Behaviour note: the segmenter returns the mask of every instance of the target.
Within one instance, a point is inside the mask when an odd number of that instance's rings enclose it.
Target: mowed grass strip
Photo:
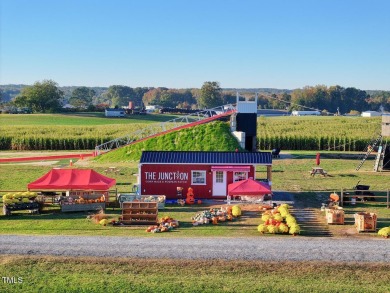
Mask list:
[[[162,115],[149,114],[147,115],[130,115],[123,118],[119,118],[105,117],[104,112],[88,112],[84,113],[75,113],[53,114],[0,114],[0,126],[21,126],[32,125],[57,126],[61,125],[78,126],[82,125],[86,126],[90,126],[114,124],[122,124],[143,123],[147,124],[157,122],[164,122],[178,117],[179,116],[166,114]]]
[[[237,260],[232,261],[218,260],[153,259],[70,257],[32,256],[2,255],[0,262],[0,275],[4,277],[14,277],[22,282],[14,284],[4,282],[0,283],[0,292],[388,292],[390,280],[390,264],[382,263],[300,262],[251,261]]]

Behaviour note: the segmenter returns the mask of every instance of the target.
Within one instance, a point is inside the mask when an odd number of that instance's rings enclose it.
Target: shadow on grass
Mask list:
[[[293,196],[294,201],[294,205],[298,207],[309,208],[316,208],[321,207],[322,200],[318,198],[316,193],[314,192],[290,192]]]
[[[29,220],[27,221],[36,220],[60,220],[81,219],[85,219],[89,216],[97,213],[99,211],[84,211],[68,213],[64,213],[59,210],[45,210],[38,214],[32,214],[24,211],[24,212],[19,211],[14,212],[9,216],[0,216],[0,221],[18,220]],[[112,211],[106,211],[106,214],[111,215],[109,214],[120,215],[122,211],[114,210]]]

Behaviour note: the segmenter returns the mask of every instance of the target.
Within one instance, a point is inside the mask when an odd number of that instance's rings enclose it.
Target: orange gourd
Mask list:
[[[195,201],[194,197],[193,190],[190,186],[188,189],[187,196],[185,202],[187,204],[191,205],[195,203]]]
[[[224,216],[219,216],[218,219],[218,221],[225,222],[226,221],[226,217]]]
[[[227,209],[227,214],[230,215],[232,214],[232,206],[228,206]]]

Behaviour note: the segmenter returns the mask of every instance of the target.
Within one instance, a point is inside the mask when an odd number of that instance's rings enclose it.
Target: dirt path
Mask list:
[[[280,261],[284,260],[309,261],[314,260],[344,262],[390,262],[390,241],[378,238],[370,240],[366,239],[336,239],[324,237],[254,237],[239,238],[221,237],[187,238],[131,237],[79,236],[34,236],[12,235],[0,235],[0,250],[2,254],[73,256],[116,257],[155,258],[184,259],[218,259],[267,260]]]

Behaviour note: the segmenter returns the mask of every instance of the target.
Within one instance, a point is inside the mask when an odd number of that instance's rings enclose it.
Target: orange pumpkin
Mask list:
[[[197,204],[202,204],[202,202],[203,201],[199,200],[198,199]]]
[[[195,203],[195,201],[194,197],[190,196],[186,198],[185,203],[191,205]]]
[[[212,224],[216,225],[217,223],[218,225],[218,218],[216,217],[212,217]]]

